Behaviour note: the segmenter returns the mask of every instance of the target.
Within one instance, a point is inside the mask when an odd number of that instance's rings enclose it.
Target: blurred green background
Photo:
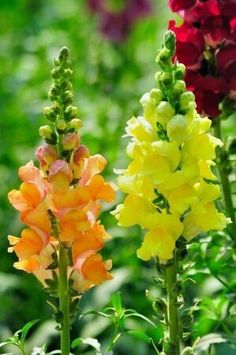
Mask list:
[[[126,121],[133,115],[141,114],[140,96],[155,86],[154,77],[156,70],[155,57],[170,19],[174,17],[167,5],[167,0],[149,1],[152,7],[150,13],[136,21],[132,25],[124,38],[117,42],[101,34],[99,27],[101,16],[90,11],[85,0],[48,0],[0,0],[0,78],[0,207],[0,248],[1,252],[0,265],[0,341],[32,319],[40,318],[41,322],[34,329],[28,343],[28,351],[47,342],[49,350],[58,349],[58,337],[51,319],[51,310],[47,304],[45,292],[33,276],[16,270],[12,266],[16,256],[7,253],[7,234],[19,235],[22,228],[19,222],[16,211],[10,206],[7,200],[8,191],[19,186],[17,171],[19,167],[34,158],[35,148],[41,143],[38,134],[39,124],[46,124],[42,114],[43,107],[50,105],[47,94],[51,81],[50,72],[54,60],[63,44],[71,49],[75,103],[79,107],[80,117],[84,124],[82,131],[82,142],[88,145],[92,153],[101,153],[108,159],[108,165],[105,172],[108,180],[115,181],[114,168],[122,168],[126,166],[125,146],[127,141],[122,137]],[[81,312],[92,308],[98,310],[109,303],[112,294],[120,289],[125,307],[131,307],[146,315],[152,315],[151,302],[145,295],[145,290],[150,288],[155,296],[161,292],[152,280],[153,264],[144,263],[136,258],[136,249],[140,245],[142,236],[138,228],[122,229],[117,226],[115,220],[109,213],[115,206],[105,206],[102,218],[113,238],[108,242],[104,251],[105,257],[112,257],[114,280],[96,288],[85,295],[81,303]],[[82,320],[76,319],[71,336],[97,337],[105,347],[113,332],[108,321],[98,317],[89,316]],[[148,345],[131,338],[122,338],[117,345],[113,354],[149,355],[155,352]],[[133,320],[127,323],[128,329],[144,329],[157,340],[162,335],[159,329],[154,330],[143,321]],[[118,2],[122,7],[122,1],[106,0],[107,6],[114,11]],[[79,348],[78,353],[94,354],[87,348]],[[210,322],[202,332],[206,332],[212,327]],[[227,135],[233,124],[227,123]],[[201,292],[194,290],[193,297]],[[117,202],[122,197],[118,193]],[[11,350],[16,355],[17,350]]]

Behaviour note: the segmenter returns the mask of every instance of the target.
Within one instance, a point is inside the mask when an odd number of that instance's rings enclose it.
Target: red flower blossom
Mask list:
[[[227,86],[223,78],[216,78],[210,75],[203,76],[198,72],[191,70],[187,70],[185,79],[187,85],[190,90],[194,92],[196,99],[198,112],[209,115],[209,117],[213,117],[218,116],[220,112],[219,109],[219,104],[222,99],[227,91]]]
[[[214,117],[220,114],[219,103],[227,96],[236,101],[236,0],[229,0],[225,1],[217,0],[197,0],[193,1],[175,0],[169,0],[169,4],[173,11],[178,12],[184,21],[180,27],[176,27],[173,21],[170,21],[169,28],[175,32],[176,36],[176,57],[178,61],[183,63],[187,66],[186,79],[187,87],[195,93],[198,112]]]
[[[175,12],[186,9],[193,6],[195,4],[196,0],[169,0],[169,5],[174,12]]]
[[[170,21],[169,28],[174,31],[177,37],[176,50],[176,55],[179,61],[183,63],[187,66],[191,66],[198,67],[203,53],[204,45],[204,39],[200,31],[196,28],[186,23],[179,27],[176,27],[174,21]]]

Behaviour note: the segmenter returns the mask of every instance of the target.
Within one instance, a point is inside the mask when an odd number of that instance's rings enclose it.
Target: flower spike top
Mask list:
[[[73,101],[72,86],[70,80],[72,74],[69,51],[65,46],[55,61],[55,66],[51,73],[53,83],[48,94],[53,105],[44,109],[44,114],[49,124],[40,127],[39,132],[46,144],[36,149],[36,157],[39,163],[38,169],[32,161],[19,169],[19,176],[22,181],[20,189],[9,192],[8,197],[13,206],[19,211],[21,221],[28,227],[23,230],[20,238],[13,236],[9,236],[10,245],[9,252],[15,252],[19,260],[13,265],[17,268],[32,273],[46,286],[47,282],[58,274],[58,257],[59,243],[63,245],[69,252],[71,260],[68,269],[73,290],[79,294],[90,287],[112,278],[109,272],[111,261],[104,261],[98,252],[103,248],[105,241],[109,236],[100,222],[97,218],[101,208],[100,201],[112,202],[115,197],[114,189],[111,183],[106,182],[100,174],[103,170],[106,164],[105,158],[99,154],[91,155],[87,147],[80,143],[79,128],[83,125],[77,117],[78,109],[72,105]]]
[[[127,124],[126,131],[130,141],[127,147],[127,155],[132,159],[127,169],[121,170],[118,180],[120,189],[128,195],[122,204],[118,205],[114,213],[121,226],[127,227],[137,224],[146,230],[143,243],[137,251],[138,257],[144,260],[148,260],[152,257],[157,257],[164,262],[172,258],[176,242],[182,235],[187,241],[201,233],[214,229],[222,230],[229,221],[223,214],[217,211],[214,202],[220,195],[220,188],[215,182],[216,178],[211,169],[214,163],[216,145],[223,145],[220,140],[207,133],[212,122],[207,118],[201,118],[195,109],[196,105],[193,93],[185,90],[185,83],[183,79],[185,72],[184,65],[171,61],[175,51],[175,36],[172,31],[168,31],[165,36],[165,43],[155,59],[162,70],[155,75],[158,87],[143,95],[140,102],[143,108],[143,115],[131,118]]]

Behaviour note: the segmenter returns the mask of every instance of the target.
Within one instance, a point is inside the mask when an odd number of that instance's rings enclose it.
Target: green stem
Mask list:
[[[176,355],[180,355],[180,340],[179,317],[178,301],[177,280],[177,258],[175,255],[173,262],[170,266],[166,268],[165,276],[165,280],[167,293],[167,307],[168,323],[167,323],[169,338],[169,350],[168,354]]]
[[[58,283],[59,305],[62,318],[61,323],[61,355],[69,355],[70,351],[70,335],[69,312],[69,289],[67,273],[68,263],[68,257],[67,250],[62,243],[60,243],[59,250],[59,279]]]
[[[228,165],[229,165],[227,152],[225,151],[223,147],[216,149],[217,160],[216,158],[219,174],[219,175],[221,182],[223,197],[224,201],[225,209],[227,216],[231,218],[232,224],[231,222],[228,226],[230,236],[235,243],[236,241],[236,220],[235,216],[233,203],[232,198],[231,188],[229,178],[228,169]],[[221,122],[220,118],[219,118],[215,120],[214,133],[215,136],[220,139],[222,138],[221,131]]]

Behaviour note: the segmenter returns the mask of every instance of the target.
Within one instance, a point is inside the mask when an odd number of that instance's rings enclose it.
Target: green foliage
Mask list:
[[[18,348],[20,352],[22,355],[26,355],[25,346],[25,340],[27,335],[29,331],[39,320],[32,320],[24,325],[23,328],[14,333],[14,335],[6,339],[4,342],[0,343],[0,348],[1,348],[7,345],[13,345]]]

